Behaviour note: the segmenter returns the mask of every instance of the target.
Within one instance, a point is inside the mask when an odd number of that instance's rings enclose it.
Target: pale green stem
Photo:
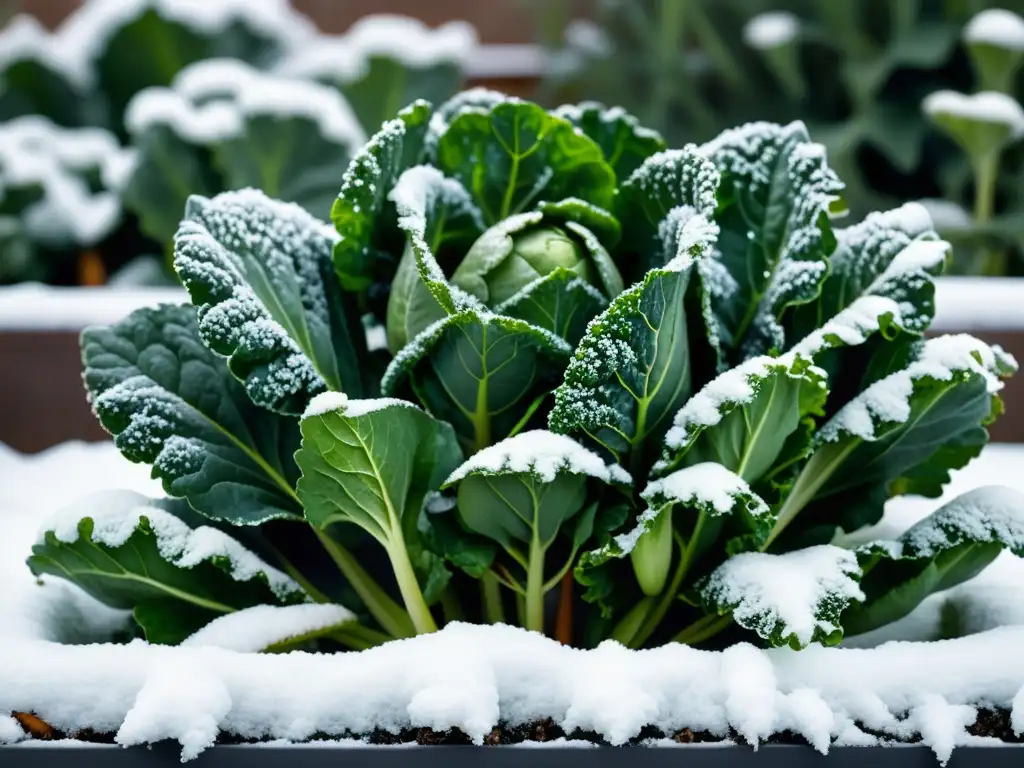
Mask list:
[[[610,636],[614,640],[628,647],[632,647],[632,641],[655,604],[655,597],[644,597],[617,622]]]
[[[994,213],[995,195],[998,176],[1000,153],[996,151],[988,150],[978,156],[973,165],[975,184],[975,197],[974,214],[975,224],[985,224],[991,220]],[[1006,270],[1006,254],[1002,251],[994,251],[986,246],[979,253],[976,259],[979,274],[989,276],[1002,276]]]
[[[715,615],[706,615],[684,629],[673,638],[674,642],[690,645],[696,645],[715,636],[732,624],[732,613],[723,616]]]
[[[680,560],[669,584],[667,589],[662,592],[655,606],[630,642],[629,647],[638,648],[646,642],[658,627],[676,598],[686,574],[692,562],[695,544],[702,530],[707,515],[701,513],[695,526],[690,542],[691,546],[687,546],[680,535],[674,532],[674,538],[680,549]]]
[[[332,539],[326,533],[317,530],[316,533],[324,547],[343,575],[366,606],[372,616],[388,633],[397,638],[413,637],[417,632],[409,616],[366,572],[347,549]]]
[[[407,552],[401,530],[397,529],[395,539],[387,549],[397,583],[406,608],[415,628],[417,634],[424,634],[437,631],[437,625],[425,601]]]
[[[441,597],[441,606],[443,611],[444,619],[446,624],[454,621],[462,621],[464,618],[464,612],[458,596],[450,583],[443,591]]]
[[[528,563],[525,602],[525,619],[524,626],[528,629],[543,633],[544,629],[544,559],[545,551],[536,535],[531,542]]]
[[[501,592],[501,585],[496,575],[488,569],[481,578],[480,583],[484,617],[489,624],[505,623],[505,615]]]

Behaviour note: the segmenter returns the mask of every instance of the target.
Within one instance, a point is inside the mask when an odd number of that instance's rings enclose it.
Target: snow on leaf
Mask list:
[[[785,335],[780,320],[789,307],[814,301],[829,270],[828,257],[835,245],[828,221],[829,209],[835,205],[843,186],[826,162],[824,147],[810,141],[803,123],[795,122],[785,126],[757,122],[727,131],[701,147],[700,152],[713,161],[723,176],[719,194],[721,205],[716,219],[722,230],[716,254],[736,283],[736,292],[727,297],[718,296],[714,308],[721,322],[723,343],[745,357],[784,347]]]
[[[331,269],[331,250],[336,238],[330,228],[295,205],[273,201],[257,190],[249,189],[224,193],[212,199],[192,197],[175,239],[175,268],[199,310],[200,331],[207,344],[216,352],[229,357],[229,366],[256,404],[285,413],[300,414],[312,396],[326,389],[357,394],[363,389],[359,353],[365,346],[364,332],[351,300],[343,295]]]
[[[960,495],[914,525],[894,541],[872,541],[856,549],[864,574],[861,584],[867,599],[861,604],[853,607],[842,617],[849,634],[860,634],[899,620],[910,613],[929,595],[949,589],[974,577],[995,560],[1006,549],[1019,557],[1024,556],[1024,495],[1013,489],[1001,486],[984,486]]]
[[[245,653],[253,653],[283,650],[343,628],[358,621],[353,613],[341,605],[307,603],[287,606],[261,605],[251,607],[216,618],[180,643],[181,647],[215,647]]]
[[[816,641],[828,645],[838,644],[842,637],[840,615],[852,601],[863,600],[864,596],[858,584],[860,571],[855,553],[835,546],[821,545],[777,555],[758,552],[742,553],[729,558],[697,586],[697,592],[706,609],[724,615],[731,613],[737,624],[755,632],[773,646],[788,645],[798,650]]]
[[[618,179],[624,180],[649,157],[665,149],[665,141],[657,131],[641,126],[638,119],[620,107],[609,108],[599,102],[587,101],[577,104],[562,105],[552,112],[557,116],[567,120],[595,141],[602,150],[606,160],[612,167]]]
[[[559,472],[588,475],[608,483],[631,484],[631,477],[618,465],[606,465],[599,456],[568,437],[543,430],[532,430],[507,438],[476,453],[455,470],[445,481],[442,488],[455,484],[470,474],[500,475],[507,473],[530,473],[543,482],[551,483]]]

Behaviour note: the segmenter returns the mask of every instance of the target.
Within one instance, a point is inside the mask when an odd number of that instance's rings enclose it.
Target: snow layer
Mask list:
[[[83,87],[88,81],[88,71],[76,62],[68,50],[59,45],[58,40],[44,28],[35,17],[27,14],[17,14],[0,31],[0,71],[6,70],[10,65],[23,61],[34,61],[46,68],[64,77],[72,86]]]
[[[395,398],[351,399],[344,393],[327,391],[319,394],[312,399],[301,417],[305,419],[340,410],[346,417],[355,418],[390,407],[405,407],[416,408],[415,404],[408,401]]]
[[[773,11],[759,14],[750,19],[743,29],[743,38],[745,43],[752,48],[763,50],[779,47],[790,43],[800,34],[800,21],[798,17],[788,11]]]
[[[112,134],[99,128],[66,129],[59,127],[42,116],[28,115],[0,124],[0,198],[5,188],[42,188],[42,198],[22,211],[23,219],[33,237],[41,241],[60,243],[68,239],[79,245],[93,246],[112,231],[121,220],[122,208],[118,196],[108,191],[92,192],[83,177],[90,170],[100,171],[109,163],[116,162],[123,152]]]
[[[923,110],[932,117],[946,115],[956,118],[994,124],[1004,125],[1009,129],[1011,140],[1024,136],[1024,108],[1013,98],[997,91],[985,91],[969,95],[947,90],[931,93],[923,102]]]
[[[279,65],[278,71],[285,76],[328,80],[345,84],[352,83],[368,75],[372,58],[387,58],[396,60],[406,67],[421,69],[447,63],[466,68],[477,49],[477,38],[475,28],[465,21],[453,21],[432,29],[416,18],[386,14],[364,16],[342,36],[320,36],[314,42],[297,49]]]
[[[559,472],[589,475],[605,482],[631,483],[630,475],[618,465],[608,465],[596,454],[569,437],[544,430],[531,430],[505,439],[474,454],[447,478],[445,485],[454,484],[472,473],[488,474],[511,473],[532,473],[545,482],[553,482]]]
[[[963,37],[964,41],[970,44],[976,43],[989,45],[1017,52],[1024,52],[1024,19],[1019,15],[1008,10],[996,8],[990,8],[976,14],[964,28]]]
[[[282,119],[301,118],[315,122],[324,138],[346,147],[353,154],[366,140],[365,133],[342,95],[331,87],[263,72],[235,59],[210,59],[195,63],[179,72],[170,88],[154,87],[143,90],[132,99],[125,112],[125,123],[130,133],[137,137],[155,125],[166,126],[187,142],[207,144],[244,136],[247,119],[259,116],[270,116]]]
[[[357,620],[352,612],[340,605],[308,603],[288,606],[259,605],[219,617],[211,622],[183,641],[182,647],[216,647],[246,653],[257,653],[277,644]]]

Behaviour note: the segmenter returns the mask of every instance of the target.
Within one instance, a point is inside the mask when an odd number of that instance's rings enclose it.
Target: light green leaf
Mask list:
[[[48,574],[70,581],[107,606],[132,610],[150,642],[175,644],[214,618],[254,605],[298,603],[306,598],[296,583],[262,561],[229,536],[211,527],[191,528],[173,513],[183,501],[150,499],[130,491],[106,491],[91,495],[57,513],[47,524],[27,563],[35,575]]]
[[[842,621],[848,635],[859,634],[899,620],[916,608],[928,595],[951,588],[977,575],[1007,548],[1018,557],[1024,557],[1024,496],[1012,489],[1000,486],[988,486],[975,489],[956,498],[913,526],[895,541],[878,541],[861,546],[856,550],[863,572],[862,587],[866,597],[865,602],[850,607],[843,615]]]
[[[275,517],[296,518],[302,513],[293,489],[299,473],[292,457],[300,441],[295,421],[256,407],[228,371],[224,361],[209,350],[201,340],[193,306],[164,305],[153,309],[139,309],[114,326],[86,328],[82,336],[84,379],[93,408],[123,454],[132,461],[153,464],[153,476],[160,478],[168,495],[186,497],[191,505],[205,516],[242,525],[254,525]]]
[[[419,163],[423,155],[423,143],[431,113],[431,105],[419,100],[399,113],[398,117],[383,124],[380,129],[356,155],[342,177],[341,189],[332,207],[331,219],[339,235],[333,253],[335,270],[343,288],[354,291],[366,289],[376,281],[388,283],[394,267],[392,253],[400,251],[401,247],[387,237],[394,224],[394,213],[388,204],[388,196],[397,181],[405,170]]]
[[[605,162],[601,150],[592,140],[578,132],[568,121],[553,116],[534,103],[505,100],[486,111],[465,111],[454,118],[438,141],[436,166],[444,173],[459,180],[470,192],[488,224],[495,224],[514,214],[529,210],[541,201],[555,201],[574,196],[606,209],[610,209],[615,187],[615,174]]]
[[[699,359],[706,332],[701,326],[699,284],[693,277],[696,263],[709,253],[718,230],[703,217],[692,213],[692,209],[679,209],[666,228],[675,256],[665,267],[650,271],[642,282],[618,296],[603,313],[592,321],[565,374],[563,384],[555,391],[555,404],[548,421],[553,432],[574,436],[598,446],[618,463],[628,466],[635,477],[646,473],[673,414],[691,397],[693,385],[693,358]]]
[[[619,180],[624,180],[649,157],[665,149],[665,141],[658,132],[641,126],[638,119],[619,107],[608,108],[603,104],[591,100],[574,105],[562,105],[552,113],[567,120],[596,142],[601,149],[607,162],[613,168]]]
[[[350,400],[341,395],[326,392],[313,402],[301,421],[303,444],[295,459],[303,473],[297,486],[309,523],[321,531],[334,524],[353,523],[368,532],[387,550],[404,602],[419,633],[435,628],[410,558],[417,558],[423,548],[418,533],[419,516],[427,493],[437,490],[443,481],[460,463],[462,456],[453,429],[406,401],[390,399]]]
[[[717,220],[721,230],[716,255],[731,280],[714,294],[714,306],[721,323],[721,337],[725,346],[745,358],[784,347],[786,341],[781,323],[788,308],[816,300],[829,270],[828,257],[836,247],[828,216],[837,203],[842,184],[826,164],[824,147],[811,142],[802,123],[796,122],[785,126],[756,122],[724,133],[700,149],[722,172]]]
[[[798,651],[815,641],[828,646],[838,644],[844,635],[839,617],[853,601],[863,600],[864,596],[858,585],[860,571],[855,553],[830,545],[821,545],[777,555],[754,552],[742,553],[729,558],[695,588],[705,610],[722,616],[731,615],[737,624],[754,632],[773,647],[787,645]]]
[[[327,389],[359,395],[363,390],[361,357],[366,355],[365,336],[353,299],[342,293],[331,267],[331,250],[336,238],[330,228],[295,205],[273,201],[254,189],[223,193],[212,199],[192,197],[175,239],[175,267],[199,311],[199,325],[203,338],[213,350],[228,357],[229,370],[244,383],[251,399],[262,407],[288,414],[300,414],[313,395]]]
[[[590,321],[607,306],[607,300],[598,290],[582,280],[571,270],[559,268],[533,283],[495,308],[498,313],[522,320],[536,327],[549,331],[563,339],[571,345],[576,345],[583,337]]]

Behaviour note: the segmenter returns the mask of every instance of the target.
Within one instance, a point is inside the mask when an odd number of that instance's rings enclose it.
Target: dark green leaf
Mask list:
[[[665,149],[665,141],[657,131],[642,127],[637,118],[619,107],[608,108],[599,102],[587,101],[576,105],[564,105],[553,111],[555,115],[569,121],[598,144],[607,162],[614,170],[618,179],[624,180],[649,157]]]
[[[363,391],[360,360],[366,350],[364,330],[352,298],[342,293],[333,273],[330,253],[336,238],[330,228],[295,205],[273,201],[254,189],[223,193],[212,199],[192,197],[175,239],[175,267],[199,310],[200,330],[206,343],[216,352],[229,357],[229,369],[241,380],[254,403],[284,413],[299,414],[314,395],[326,389],[358,395]]]
[[[292,457],[299,444],[296,422],[254,406],[219,358],[203,345],[192,306],[163,305],[155,309],[139,309],[114,326],[88,328],[82,335],[84,379],[93,406],[104,427],[114,435],[117,447],[132,461],[154,464],[153,475],[161,479],[167,494],[184,497],[205,516],[251,526],[275,517],[297,517],[302,513],[293,489],[299,473]]]
[[[458,179],[470,192],[488,224],[495,224],[513,214],[528,210],[541,201],[555,201],[574,196],[605,209],[610,209],[615,187],[615,174],[605,162],[600,149],[592,140],[578,132],[568,121],[555,117],[536,105],[528,102],[507,101],[495,105],[488,111],[466,111],[455,117],[439,140],[437,148],[437,166],[447,175]]]
[[[286,576],[267,565],[226,534],[211,528],[192,529],[168,509],[167,502],[155,501],[129,491],[98,492],[57,514],[47,525],[42,541],[34,546],[28,565],[35,575],[48,574],[71,581],[98,600],[113,608],[132,609],[151,642],[177,642],[213,618],[255,605],[299,603],[305,599],[299,587]]]
[[[848,634],[859,634],[896,621],[907,615],[930,594],[949,589],[977,575],[1006,548],[1019,557],[1024,557],[1024,496],[1009,488],[989,485],[961,495],[915,525],[894,542],[873,542],[857,549],[864,575],[861,584],[867,600],[843,613],[842,623]]]

